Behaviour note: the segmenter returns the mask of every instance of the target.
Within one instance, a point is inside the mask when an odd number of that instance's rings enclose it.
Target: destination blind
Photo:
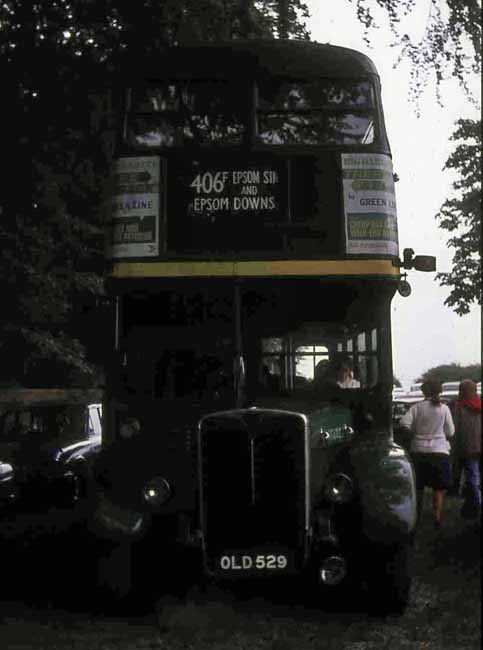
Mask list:
[[[184,177],[184,182],[187,193],[187,212],[194,221],[202,222],[223,219],[239,219],[245,217],[258,216],[261,220],[278,221],[286,219],[287,209],[287,179],[286,164],[279,161],[273,161],[269,163],[250,163],[224,167],[212,165],[193,166]]]

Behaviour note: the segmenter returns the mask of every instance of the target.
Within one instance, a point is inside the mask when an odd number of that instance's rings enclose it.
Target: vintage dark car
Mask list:
[[[91,464],[100,450],[102,437],[100,392],[95,390],[25,389],[9,389],[0,393],[0,458],[11,467],[9,482],[14,493],[9,503],[16,513],[72,506],[87,493]]]
[[[423,395],[414,396],[409,393],[405,395],[400,395],[392,401],[392,420],[394,441],[405,449],[409,450],[411,439],[411,435],[409,431],[400,426],[400,421],[401,419],[412,405],[424,399]]]

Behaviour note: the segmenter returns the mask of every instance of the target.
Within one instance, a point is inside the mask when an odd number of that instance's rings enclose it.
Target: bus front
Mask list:
[[[147,459],[140,461],[147,475],[162,477],[170,486],[170,498],[155,507],[156,516],[171,514],[189,521],[184,538],[201,540],[206,571],[224,575],[268,573],[272,556],[278,573],[314,570],[327,584],[336,581],[319,552],[327,525],[364,501],[363,514],[343,524],[332,557],[344,576],[356,560],[350,537],[366,543],[393,545],[410,535],[414,522],[412,473],[404,453],[394,449],[391,440],[392,362],[391,358],[390,303],[400,278],[393,171],[381,108],[379,79],[370,59],[352,50],[306,42],[254,41],[168,49],[156,64],[145,63],[123,73],[124,120],[114,175],[110,291],[117,304],[114,361],[108,377],[107,439],[115,446],[125,421],[134,422]],[[326,496],[328,483],[342,473],[353,486],[374,474],[378,487],[363,487],[348,505]],[[366,441],[379,440],[374,459],[367,464]],[[139,488],[133,510],[151,506]],[[386,477],[381,458],[391,452],[393,468]],[[383,490],[396,499],[394,509],[380,502]],[[282,494],[288,516],[284,518],[275,495]]]

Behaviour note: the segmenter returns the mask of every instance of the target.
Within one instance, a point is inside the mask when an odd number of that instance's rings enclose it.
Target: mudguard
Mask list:
[[[417,512],[416,486],[413,466],[407,454],[403,448],[386,440],[368,440],[354,444],[351,450],[351,462],[358,487],[362,513],[362,534],[368,541],[389,544],[409,541],[415,531]]]

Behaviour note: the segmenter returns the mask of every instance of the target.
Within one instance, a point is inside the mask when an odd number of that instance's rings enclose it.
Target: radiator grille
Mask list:
[[[232,412],[228,414],[217,414],[204,419],[199,431],[200,477],[200,493],[203,531],[208,552],[214,553],[231,548],[248,548],[272,546],[298,547],[303,541],[306,522],[307,478],[307,437],[304,417],[296,414],[260,410]]]

